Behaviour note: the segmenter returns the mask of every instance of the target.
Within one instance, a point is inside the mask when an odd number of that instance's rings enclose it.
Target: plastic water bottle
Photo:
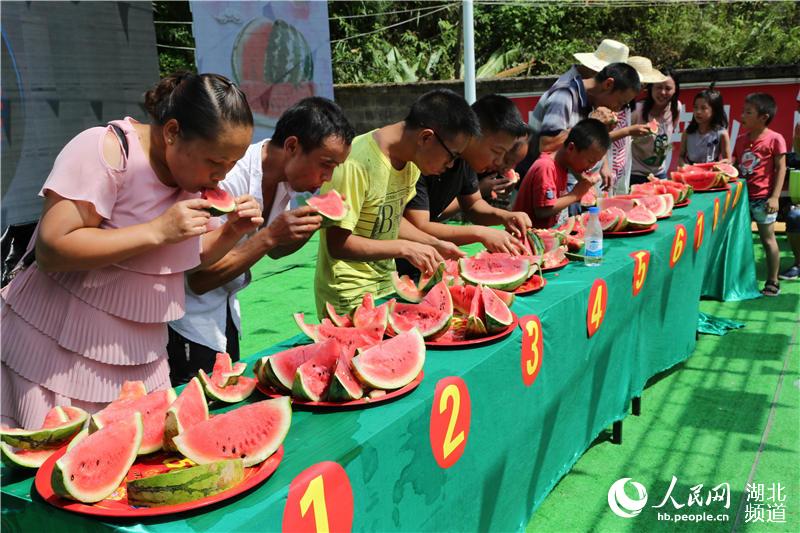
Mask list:
[[[588,266],[599,266],[602,261],[603,251],[603,235],[601,226],[599,220],[599,207],[589,207],[589,219],[585,235],[585,244],[584,263]]]

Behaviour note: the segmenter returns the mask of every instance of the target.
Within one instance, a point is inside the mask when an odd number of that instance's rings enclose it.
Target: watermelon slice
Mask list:
[[[374,299],[372,293],[366,293],[362,300],[362,304],[356,308],[353,314],[353,326],[370,328],[381,327],[385,329],[388,319],[389,305],[383,304],[376,307],[374,304]]]
[[[318,213],[326,219],[330,221],[341,221],[347,215],[349,208],[344,202],[340,194],[335,190],[332,189],[324,194],[316,195],[306,199],[306,204],[313,208]]]
[[[626,213],[627,217],[627,227],[631,230],[638,230],[650,228],[652,226],[657,223],[657,218],[655,214],[644,206],[637,206],[636,208]]]
[[[442,280],[447,268],[445,263],[440,263],[437,269],[431,274],[421,273],[417,288],[422,292],[427,291],[437,283]]]
[[[470,338],[477,337],[481,337],[487,334],[483,304],[482,292],[483,286],[479,285],[473,295],[466,321],[466,337]]]
[[[86,503],[98,502],[110,496],[121,484],[137,456],[137,452],[141,449],[144,430],[142,413],[128,410],[119,418],[86,437],[56,461],[51,478],[51,484],[54,492],[60,496]]]
[[[49,411],[41,428],[32,430],[2,427],[0,431],[0,440],[12,448],[16,448],[24,450],[35,450],[47,448],[57,448],[69,442],[82,428],[88,418],[88,414],[80,408],[56,406]]]
[[[292,386],[292,396],[309,401],[318,402],[326,397],[336,365],[341,355],[340,351],[332,350],[321,351],[312,358],[297,367]]]
[[[392,330],[396,333],[404,333],[416,329],[426,339],[433,338],[447,330],[452,316],[452,306],[450,313],[423,302],[419,304],[394,303],[389,318],[389,323]]]
[[[364,394],[364,390],[354,375],[352,369],[352,360],[354,353],[343,353],[339,358],[334,369],[328,394],[328,401],[350,401],[362,398]]]
[[[125,400],[116,400],[90,418],[89,433],[93,434],[103,428],[121,420],[129,420],[130,414],[137,411],[141,413],[144,432],[141,441],[141,446],[137,453],[141,455],[152,453],[161,449],[163,444],[166,412],[176,398],[175,389],[170,389],[152,392],[145,396],[140,398]]]
[[[338,327],[352,327],[353,323],[351,319],[348,315],[341,315],[337,314],[335,307],[331,304],[326,302],[325,308],[326,314],[333,324]]]
[[[317,330],[320,342],[327,339],[333,339],[337,340],[344,350],[353,350],[368,347],[378,342],[383,338],[386,328],[382,325],[367,327],[340,328],[332,325],[320,324]],[[390,306],[387,302],[387,308]]]
[[[658,134],[659,126],[658,121],[655,119],[651,119],[646,125],[651,135],[656,135]]]
[[[189,428],[209,418],[208,407],[201,383],[197,377],[193,377],[167,411],[165,423],[163,448],[168,451],[176,451],[173,441],[174,437]]]
[[[459,265],[457,260],[445,259],[445,271],[443,275],[443,280],[447,282],[448,286],[455,285],[460,285],[464,283],[460,276]]]
[[[209,377],[214,385],[221,388],[230,385],[235,385],[238,381],[239,376],[243,374],[246,369],[246,363],[238,362],[234,365],[229,354],[225,353],[217,353],[212,373]]]
[[[738,169],[734,166],[730,164],[722,163],[717,163],[713,168],[718,171],[724,174],[729,180],[738,178],[739,174]]]
[[[458,260],[462,278],[468,282],[476,285],[481,284],[494,288],[510,291],[515,289],[519,286],[529,277],[530,260],[499,254],[485,254],[480,257],[464,258]]]
[[[280,391],[291,391],[297,369],[301,365],[322,353],[341,353],[342,349],[340,344],[334,339],[327,339],[322,342],[299,346],[261,358],[265,361],[260,366],[259,381]]]
[[[580,199],[580,205],[584,207],[591,207],[597,205],[597,195],[594,188],[590,188]]]
[[[422,303],[426,304],[451,317],[453,314],[453,302],[446,281],[440,281],[430,290],[424,298]]]
[[[505,330],[513,323],[513,316],[508,307],[490,288],[482,287],[482,301],[486,318],[485,325],[488,333],[492,333]]]
[[[0,442],[0,450],[2,461],[5,466],[37,469],[59,448],[68,442],[73,442],[77,435],[74,433],[65,440],[59,439],[53,439],[54,434],[47,435],[43,434],[44,440],[36,440],[37,447],[32,449],[17,448],[5,442]],[[78,408],[56,406],[48,412],[41,430],[54,430],[59,433],[65,428],[73,425],[76,421],[81,420],[81,424],[87,420],[89,414]],[[50,438],[50,445],[46,447],[41,444]]]
[[[192,427],[175,437],[174,442],[180,453],[198,464],[206,464],[225,459],[241,458],[245,467],[253,466],[263,461],[273,454],[285,439],[291,423],[291,405],[288,395],[279,398],[252,403],[215,416]]]
[[[15,448],[9,445],[4,442],[0,442],[0,452],[3,465],[13,468],[39,469],[49,457],[59,449],[57,448],[47,448],[27,450]]]
[[[418,303],[422,301],[423,293],[408,275],[404,275],[400,276],[396,271],[391,273],[391,278],[394,290],[399,297],[407,302]]]
[[[199,369],[198,376],[205,392],[209,399],[220,401],[226,403],[237,403],[249,397],[256,388],[257,382],[256,378],[241,377],[232,385],[219,386],[207,375],[203,369]]]
[[[649,209],[657,217],[664,217],[669,215],[673,203],[671,195],[652,195],[648,196],[643,196],[638,199],[641,205]],[[670,199],[668,208],[665,197]]]
[[[598,218],[603,232],[605,232],[614,230],[618,226],[620,222],[620,218],[619,209],[605,209],[598,214]],[[624,213],[622,216],[624,217]]]
[[[241,459],[230,459],[212,463],[184,468],[129,481],[125,484],[128,504],[139,507],[153,507],[186,503],[217,494],[239,484],[244,478],[244,467]]]
[[[293,316],[294,320],[301,332],[314,341],[318,341],[318,330],[319,326],[317,325],[306,324],[304,320],[304,313],[294,313]]]
[[[133,399],[145,396],[147,392],[144,382],[140,381],[125,381],[122,386],[117,400]]]
[[[629,211],[638,205],[639,203],[638,199],[630,198],[610,197],[612,198],[601,198],[598,203],[601,210],[608,209],[614,207],[618,208],[625,212]]]
[[[391,390],[402,388],[416,378],[422,370],[425,360],[426,350],[423,337],[415,328],[393,338],[382,342],[360,353],[352,359],[352,365],[355,373],[361,382],[374,389]]]
[[[694,190],[701,191],[715,188],[720,185],[721,179],[724,183],[724,175],[715,171],[703,171],[699,172],[672,172],[671,177],[673,181],[684,183],[691,186]]]
[[[559,247],[545,253],[542,257],[541,268],[547,269],[550,268],[555,268],[561,266],[567,259],[565,254],[563,248]],[[531,276],[535,274],[535,272],[531,272]]]
[[[217,188],[215,189],[203,189],[202,192],[201,197],[211,203],[211,207],[206,210],[214,217],[224,215],[233,212],[236,208],[235,200],[228,192],[222,189]]]

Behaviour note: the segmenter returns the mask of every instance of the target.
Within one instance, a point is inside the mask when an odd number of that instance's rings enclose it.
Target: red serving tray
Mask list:
[[[292,406],[307,409],[332,410],[341,409],[358,409],[370,407],[393,399],[407,394],[419,386],[424,376],[424,372],[420,371],[419,375],[411,382],[402,388],[390,392],[383,396],[373,399],[367,398],[363,398],[346,402],[308,401],[292,398]],[[261,393],[270,398],[278,398],[287,394],[281,393],[259,382],[256,387]]]
[[[654,224],[654,225],[650,227],[645,229],[625,231],[613,232],[603,232],[604,237],[610,237],[612,238],[617,237],[636,236],[648,234],[654,232],[658,228],[658,224]]]
[[[718,192],[730,190],[730,186],[726,184],[726,185],[719,187],[707,189],[700,190],[696,189],[694,189],[694,193],[695,193]]]
[[[682,208],[687,206],[691,203],[690,199],[687,199],[682,202],[678,203],[676,203],[673,205],[673,209],[676,208]]]
[[[566,257],[562,262],[556,265],[549,267],[542,267],[542,272],[550,272],[562,269],[563,268],[567,265],[569,264],[570,260]]]
[[[546,279],[538,275],[534,275],[513,291],[514,294],[520,296],[532,294],[542,290],[547,283]]]
[[[517,326],[519,322],[517,315],[512,312],[513,320],[511,324],[504,330],[494,334],[479,338],[454,341],[448,341],[441,338],[433,340],[429,340],[425,342],[427,347],[436,348],[444,348],[448,349],[452,348],[475,347],[491,343],[508,336],[512,333]]]
[[[283,445],[276,452],[260,464],[245,469],[245,477],[238,485],[220,493],[187,503],[154,507],[134,507],[127,502],[126,481],[168,472],[176,470],[167,466],[168,463],[182,461],[183,457],[175,453],[161,452],[139,457],[129,471],[119,488],[108,498],[93,504],[87,504],[62,498],[54,493],[51,483],[51,476],[56,461],[66,453],[66,446],[51,456],[36,473],[35,482],[36,490],[47,503],[61,509],[76,513],[103,517],[132,518],[166,515],[195,510],[230,499],[262,483],[274,473],[283,457]]]

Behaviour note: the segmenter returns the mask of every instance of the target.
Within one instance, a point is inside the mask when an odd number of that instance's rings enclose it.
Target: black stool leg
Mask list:
[[[613,423],[612,436],[612,441],[614,444],[621,445],[622,443],[622,435],[623,421],[617,421]]]
[[[641,397],[634,397],[632,400],[632,414],[635,416],[640,416],[641,412]]]

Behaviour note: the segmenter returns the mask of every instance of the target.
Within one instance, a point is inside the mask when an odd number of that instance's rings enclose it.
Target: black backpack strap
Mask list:
[[[124,153],[127,159],[129,154],[129,150],[128,141],[125,133],[123,129],[117,125],[112,123],[109,124],[115,133],[123,149]]]

